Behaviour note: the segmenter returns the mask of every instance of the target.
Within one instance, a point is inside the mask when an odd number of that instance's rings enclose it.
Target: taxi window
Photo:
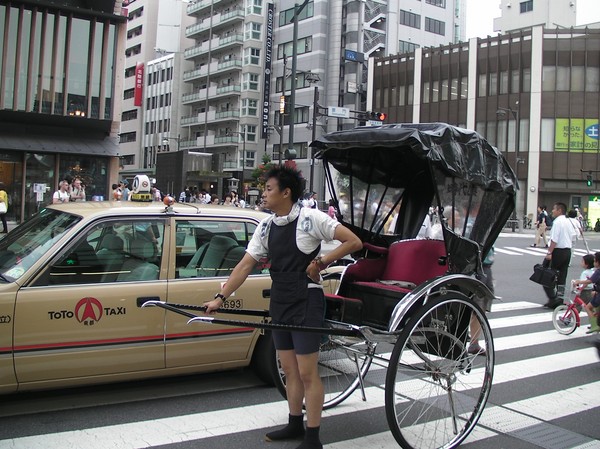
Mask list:
[[[206,220],[193,220],[183,219],[176,222],[176,278],[190,278],[224,276],[228,276],[236,265],[244,256],[247,245],[256,227],[254,223],[239,221]]]
[[[34,284],[35,286],[139,281],[149,281],[159,279],[164,231],[164,222],[160,220],[147,220],[122,220],[99,223],[90,228],[71,245],[65,248],[61,255],[48,266]]]
[[[0,279],[11,282],[19,278],[43,255],[50,250],[59,239],[63,237],[68,230],[81,220],[79,216],[51,209],[43,209],[28,221],[18,227],[6,237],[0,241]]]

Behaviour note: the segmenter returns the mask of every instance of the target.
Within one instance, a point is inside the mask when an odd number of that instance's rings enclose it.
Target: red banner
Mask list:
[[[144,74],[144,62],[141,63],[137,63],[135,70],[135,77],[134,100],[134,106],[142,107],[143,88]]]

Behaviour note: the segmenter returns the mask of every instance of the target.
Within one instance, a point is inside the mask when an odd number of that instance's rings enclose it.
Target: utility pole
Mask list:
[[[290,106],[289,105],[290,115],[289,137],[288,144],[289,156],[294,155],[294,134],[295,112],[295,101],[297,61],[297,51],[298,29],[298,17],[301,12],[307,5],[309,0],[305,0],[301,5],[295,4],[294,7],[294,14],[292,18],[293,22],[292,58],[291,81]],[[284,83],[285,85],[285,78]]]

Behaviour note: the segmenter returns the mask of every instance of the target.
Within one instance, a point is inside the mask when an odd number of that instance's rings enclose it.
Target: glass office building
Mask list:
[[[109,191],[109,182],[118,174],[118,125],[121,104],[115,97],[116,85],[122,76],[118,68],[119,36],[124,33],[126,21],[120,1],[103,0],[92,2],[77,0],[54,2],[26,0],[0,3],[0,182],[4,183],[10,198],[9,218],[20,223],[50,201],[59,181],[69,176],[80,177],[85,185],[89,201],[94,197],[106,197]]]

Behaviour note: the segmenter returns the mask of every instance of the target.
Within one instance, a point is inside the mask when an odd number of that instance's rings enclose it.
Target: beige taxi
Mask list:
[[[147,300],[158,300],[170,303],[198,305],[212,299],[243,254],[248,242],[264,214],[247,209],[206,205],[180,204],[168,207],[159,202],[88,202],[48,206],[0,240],[0,393],[71,386],[231,369],[253,365],[260,377],[269,383],[275,373],[275,357],[270,337],[250,326],[222,326],[211,324],[187,324],[187,318],[157,307],[140,308],[139,304]],[[258,264],[255,271],[238,291],[225,302],[225,308],[267,309],[270,283],[267,266]],[[248,321],[261,318],[239,317]]]

